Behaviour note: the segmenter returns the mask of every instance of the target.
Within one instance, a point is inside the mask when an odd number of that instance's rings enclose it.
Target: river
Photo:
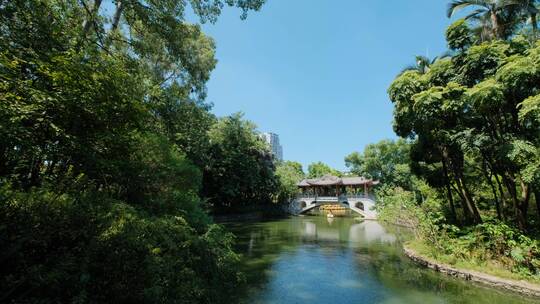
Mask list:
[[[375,221],[359,221],[350,217],[336,218],[328,218],[320,216],[307,216],[260,222],[250,222],[228,223],[227,228],[237,235],[237,249],[242,255],[242,267],[246,275],[247,289],[241,292],[240,303],[330,303],[334,304],[345,303],[476,303],[539,303],[512,293],[486,288],[476,284],[455,279],[418,266],[410,261],[403,253],[401,245],[410,235],[406,229],[392,226],[384,226]]]

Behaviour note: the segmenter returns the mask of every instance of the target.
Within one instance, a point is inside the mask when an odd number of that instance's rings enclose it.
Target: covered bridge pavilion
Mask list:
[[[333,196],[338,197],[342,195],[362,195],[365,197],[370,197],[370,192],[371,188],[379,183],[379,181],[375,181],[371,179],[367,179],[363,177],[342,177],[342,178],[330,175],[324,175],[324,177],[312,179],[305,179],[299,182],[297,185],[300,189],[302,194],[321,196]]]
[[[380,182],[362,177],[338,177],[330,175],[326,175],[316,179],[304,179],[297,184],[301,191],[296,200],[298,213],[303,213],[320,206],[328,204],[338,204],[348,207],[353,211],[369,219],[376,219],[377,214],[374,209],[375,199],[370,193],[371,188]]]

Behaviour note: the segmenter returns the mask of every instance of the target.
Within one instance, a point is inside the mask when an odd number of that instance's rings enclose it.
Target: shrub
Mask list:
[[[235,269],[238,258],[231,248],[232,236],[216,225],[207,226],[202,233],[197,232],[183,217],[174,215],[152,216],[122,201],[114,200],[95,192],[70,193],[58,194],[43,188],[33,190],[27,193],[12,190],[5,185],[0,191],[0,245],[3,249],[0,257],[4,265],[0,271],[1,301],[43,303],[73,302],[156,303],[170,302],[183,303],[218,303],[229,299],[240,277]]]

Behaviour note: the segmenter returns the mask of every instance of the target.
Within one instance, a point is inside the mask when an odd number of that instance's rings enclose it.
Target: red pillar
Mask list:
[[[364,196],[368,197],[366,196],[368,196],[368,192],[367,183],[364,183]]]

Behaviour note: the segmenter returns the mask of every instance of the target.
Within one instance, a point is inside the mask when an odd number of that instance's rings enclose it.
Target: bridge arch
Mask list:
[[[328,204],[338,204],[348,208],[352,211],[359,214],[365,218],[372,219],[377,218],[376,211],[373,210],[374,202],[373,200],[363,198],[359,200],[355,199],[351,200],[329,201],[322,201],[312,200],[300,199],[296,201],[296,214],[302,214],[307,212],[312,209]]]

